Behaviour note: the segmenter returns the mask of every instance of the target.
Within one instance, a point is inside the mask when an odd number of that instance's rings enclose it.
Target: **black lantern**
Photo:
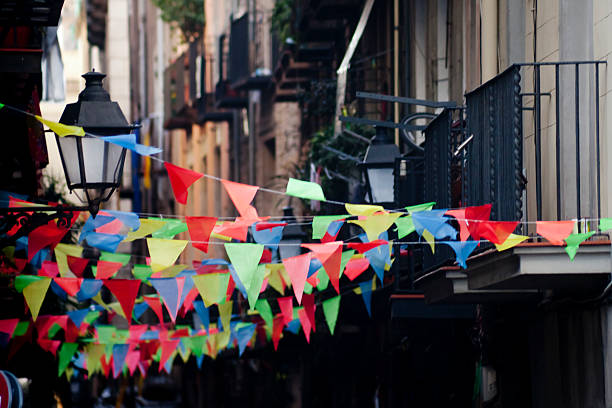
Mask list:
[[[295,223],[295,219],[292,206],[288,206],[283,208],[284,217],[281,220],[289,225],[284,226],[282,239],[279,243],[279,252],[281,259],[287,258],[300,255],[302,251],[301,245],[304,241],[306,234],[302,229],[301,226]]]
[[[392,137],[388,134],[388,129],[380,126],[375,126],[376,133],[369,146],[366,152],[362,166],[363,171],[366,182],[366,187],[369,203],[392,206],[394,202],[394,173],[395,159],[401,156],[398,146],[393,143]]]
[[[126,152],[125,148],[86,134],[85,136],[74,136],[56,137],[69,191],[80,190],[83,195],[75,193],[82,202],[88,204],[90,212],[95,215],[99,208],[100,203],[108,200],[116,188],[120,186]],[[77,102],[67,105],[60,119],[60,123],[82,127],[86,133],[102,136],[115,136],[130,133],[133,128],[126,119],[117,102],[111,101],[110,96],[101,84],[106,75],[98,72],[90,72],[81,76],[86,80],[85,88],[79,95]]]

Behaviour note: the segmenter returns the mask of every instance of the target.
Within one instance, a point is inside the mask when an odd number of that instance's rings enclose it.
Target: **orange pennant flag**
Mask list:
[[[333,242],[316,244],[303,244],[302,246],[314,252],[314,256],[321,261],[326,272],[329,277],[333,287],[339,294],[339,282],[341,270],[342,249],[343,243],[342,241],[337,241]]]
[[[518,221],[486,221],[478,223],[478,232],[481,238],[486,239],[495,244],[499,245],[503,244],[506,240],[514,231],[519,223]]]
[[[164,162],[165,167],[167,171],[176,200],[181,204],[185,204],[188,196],[188,189],[194,182],[203,177],[203,174],[171,164],[172,163]]]
[[[565,244],[564,240],[570,235],[574,227],[574,221],[539,221],[535,224],[537,225],[536,232],[540,235],[548,240],[551,244],[561,246]]]
[[[252,206],[250,204],[258,190],[259,187],[234,182],[226,180],[222,180],[222,183],[226,191],[230,197],[241,217],[248,219],[257,219],[258,215],[256,209]]]
[[[299,304],[301,304],[304,288],[312,256],[312,253],[309,253],[283,259],[282,261],[289,276],[291,281],[295,296]]]

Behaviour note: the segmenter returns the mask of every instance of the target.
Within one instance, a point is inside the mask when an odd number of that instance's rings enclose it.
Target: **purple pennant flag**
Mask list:
[[[149,281],[153,286],[163,300],[167,310],[174,323],[178,310],[180,307],[179,301],[182,294],[185,278],[181,277],[182,278],[150,278]]]

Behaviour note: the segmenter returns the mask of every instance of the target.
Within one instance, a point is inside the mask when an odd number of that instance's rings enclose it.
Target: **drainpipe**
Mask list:
[[[498,55],[497,51],[498,39],[498,0],[480,0],[481,12],[481,56],[482,78],[482,84],[497,75],[498,71]]]
[[[399,44],[399,0],[394,0],[393,9],[393,27],[394,55],[393,67],[394,77],[394,96],[400,96],[400,88],[399,65],[399,51],[400,53]],[[400,113],[399,111],[400,107],[398,103],[394,103],[394,122],[399,124],[400,118],[399,119]],[[394,129],[395,140],[395,144],[399,146],[399,128]]]

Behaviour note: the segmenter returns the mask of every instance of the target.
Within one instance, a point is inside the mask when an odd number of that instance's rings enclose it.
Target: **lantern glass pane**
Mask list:
[[[394,201],[394,185],[393,168],[368,168],[367,171],[372,195],[373,203],[389,203]]]
[[[60,150],[68,186],[81,184],[81,178],[79,166],[76,137],[73,136],[57,137],[58,146]]]
[[[90,137],[85,137],[82,139],[83,163],[85,170],[85,175],[87,184],[94,183],[107,183],[114,184],[118,183],[119,171],[121,156],[123,149],[122,147],[111,143],[104,142],[103,140]]]

